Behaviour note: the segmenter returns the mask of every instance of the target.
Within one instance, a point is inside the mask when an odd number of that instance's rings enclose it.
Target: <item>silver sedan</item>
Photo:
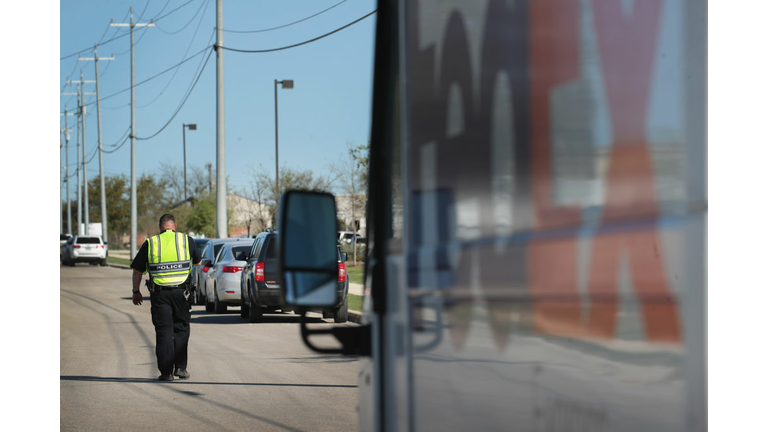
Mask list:
[[[205,277],[206,311],[213,311],[218,314],[225,313],[228,306],[239,306],[241,301],[240,288],[241,273],[254,240],[250,239],[242,239],[238,242],[224,244],[214,262],[211,270],[207,272]]]

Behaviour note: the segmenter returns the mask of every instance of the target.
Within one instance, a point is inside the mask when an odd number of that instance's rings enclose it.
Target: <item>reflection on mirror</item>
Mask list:
[[[335,199],[332,194],[306,191],[288,191],[281,197],[278,222],[280,275],[282,279],[283,301],[289,305],[312,307],[333,306],[337,301],[336,285],[338,274],[338,259],[336,246],[337,224]]]

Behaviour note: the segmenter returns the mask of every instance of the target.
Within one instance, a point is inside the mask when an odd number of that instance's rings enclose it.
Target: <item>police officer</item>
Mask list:
[[[133,304],[142,305],[142,295],[139,291],[143,273],[149,273],[149,280],[147,284],[150,293],[152,321],[155,328],[157,365],[162,374],[157,378],[161,381],[173,381],[173,376],[183,379],[189,379],[190,375],[187,371],[187,356],[190,331],[190,307],[185,295],[189,291],[191,265],[200,265],[201,258],[193,238],[185,234],[176,233],[176,223],[173,215],[165,214],[159,220],[160,234],[150,237],[144,242],[131,264],[133,270]]]

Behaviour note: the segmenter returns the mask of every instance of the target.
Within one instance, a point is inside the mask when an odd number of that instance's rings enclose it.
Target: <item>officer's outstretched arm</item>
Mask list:
[[[142,296],[140,292],[140,286],[142,278],[142,272],[134,269],[132,277],[133,289],[132,288],[133,294],[132,299],[134,305],[142,305]]]

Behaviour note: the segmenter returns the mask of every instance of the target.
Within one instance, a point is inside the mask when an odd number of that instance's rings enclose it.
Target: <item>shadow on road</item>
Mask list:
[[[210,385],[241,386],[285,387],[303,387],[326,388],[357,388],[357,385],[321,384],[282,383],[238,383],[216,382],[203,382],[191,380],[180,380],[176,379],[172,383],[181,384]],[[155,383],[163,385],[169,385],[165,382],[160,382],[155,378],[110,377],[84,376],[60,376],[60,381],[102,382],[109,383]]]
[[[315,363],[343,363],[356,362],[360,359],[356,356],[337,356],[324,354],[320,356],[306,357],[294,357],[278,358],[275,360],[281,360],[287,363],[298,363],[302,364]]]
[[[191,323],[200,324],[249,324],[247,320],[241,317],[239,310],[233,310],[223,314],[215,314],[202,311],[192,311]],[[299,324],[301,317],[297,315],[265,314],[261,323],[256,323],[253,325],[264,324]],[[306,322],[314,324],[328,323],[319,317],[308,317]]]

